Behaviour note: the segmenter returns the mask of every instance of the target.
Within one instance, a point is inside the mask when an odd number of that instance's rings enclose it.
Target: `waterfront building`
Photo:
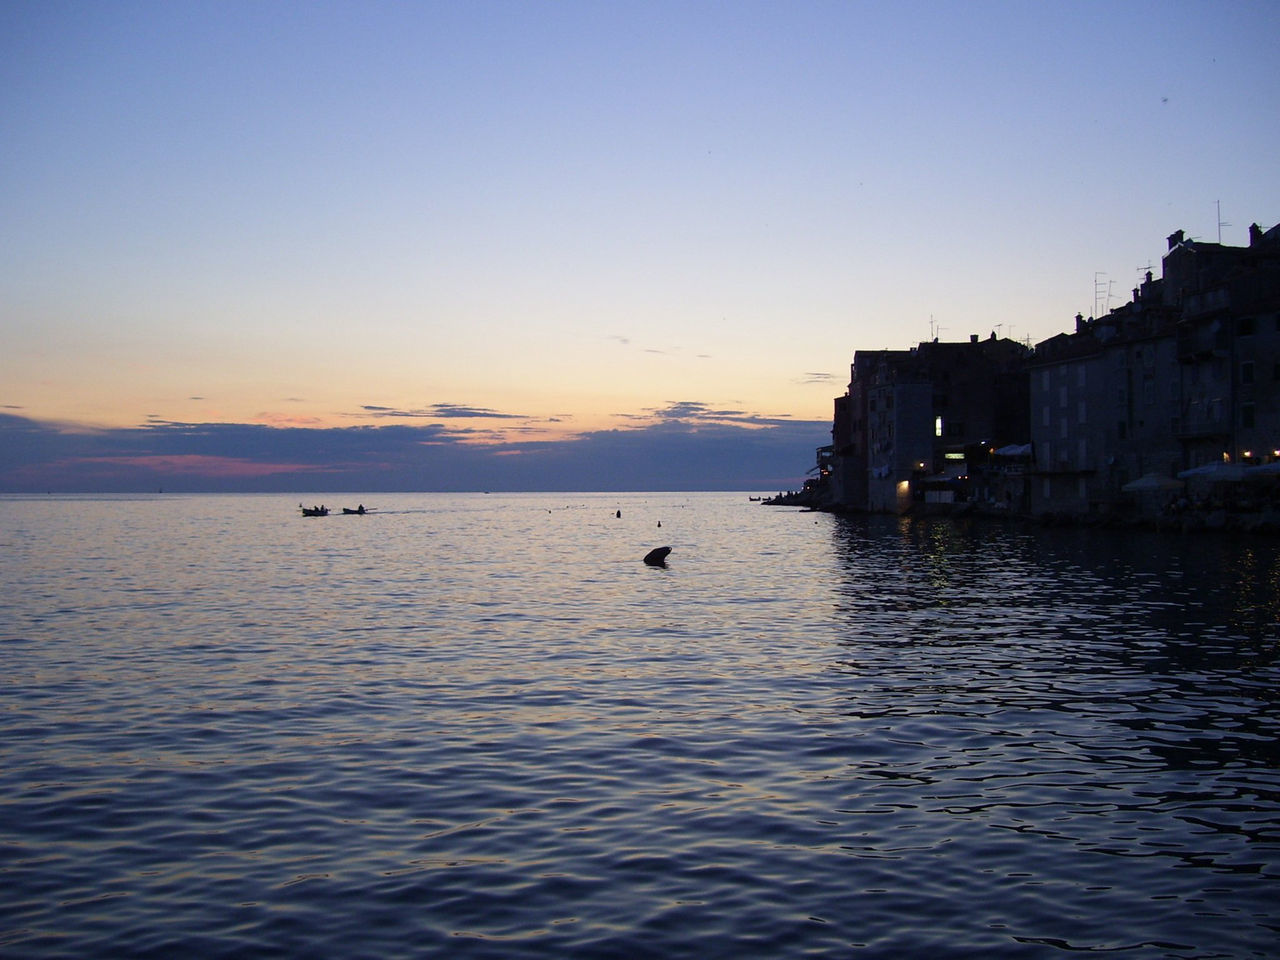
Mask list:
[[[851,380],[845,396],[837,399],[831,446],[829,499],[840,508],[902,513],[918,502],[951,503],[967,498],[968,449],[989,449],[1026,440],[1025,347],[994,335],[984,340],[973,334],[967,342],[926,342],[906,351],[857,351],[851,369]]]
[[[1135,489],[1176,491],[1180,473],[1217,464],[1280,464],[1280,224],[1265,231],[1254,224],[1246,247],[1201,242],[1178,231],[1170,236],[1159,279],[1149,270],[1128,303],[1100,318],[1076,317],[1075,328],[1029,348],[995,336],[956,343],[926,342],[908,350],[856,351],[847,392],[835,400],[831,446],[820,448],[810,499],[819,506],[900,513],[922,505],[966,502],[1032,514],[1106,514],[1133,506]]]
[[[1254,225],[1247,248],[1189,240],[1180,230],[1169,237],[1160,280],[1149,272],[1129,303],[1099,319],[1077,317],[1075,333],[1059,335],[1037,345],[1029,363],[1032,439],[1036,458],[1029,507],[1034,514],[1107,514],[1130,506],[1133,498],[1125,488],[1145,477],[1175,481],[1180,472],[1212,464],[1259,464],[1280,458],[1280,225],[1265,233]]]
[[[1171,412],[1175,410],[1180,387],[1175,343],[1178,312],[1163,301],[1161,282],[1148,273],[1131,302],[1099,319],[1076,318],[1076,332],[1059,335],[1038,345],[1028,362],[1031,436],[1035,457],[1028,499],[1030,512],[1079,514],[1109,510],[1123,499],[1125,485],[1151,474],[1173,478],[1180,468],[1181,456]]]
[[[1280,460],[1280,224],[1265,232],[1253,224],[1248,247],[1231,247],[1185,239],[1182,230],[1170,236],[1164,267],[1167,299],[1181,310],[1177,348],[1181,385],[1176,427],[1187,469],[1215,462],[1256,463]]]

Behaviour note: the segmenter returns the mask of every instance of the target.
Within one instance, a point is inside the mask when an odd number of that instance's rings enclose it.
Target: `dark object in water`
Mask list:
[[[355,509],[342,507],[342,511],[344,515],[363,515],[368,512],[362,503]]]
[[[666,559],[672,548],[668,546],[652,549],[644,558],[643,562],[648,565],[655,566],[666,566]]]
[[[309,508],[300,505],[303,517],[325,517],[329,513],[328,508],[322,505]]]

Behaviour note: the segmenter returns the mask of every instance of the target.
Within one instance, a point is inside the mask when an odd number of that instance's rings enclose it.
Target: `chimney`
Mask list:
[[[1168,241],[1168,249],[1172,250],[1184,241],[1184,230],[1179,230],[1167,237]]]
[[[975,344],[979,342],[979,336],[976,334],[970,334],[970,343]]]
[[[1250,246],[1254,246],[1260,244],[1263,238],[1263,232],[1260,226],[1256,223],[1250,225],[1249,232],[1250,242]]]

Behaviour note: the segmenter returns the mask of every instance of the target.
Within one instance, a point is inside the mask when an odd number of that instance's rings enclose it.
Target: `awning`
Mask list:
[[[1122,492],[1170,492],[1183,489],[1185,485],[1182,481],[1164,476],[1156,473],[1148,473],[1138,479],[1126,484],[1121,487]]]
[[[1031,456],[1033,451],[1032,445],[1028,443],[1026,444],[1011,444],[997,449],[993,452],[997,456],[1014,457]]]
[[[1177,476],[1181,479],[1221,482],[1237,482],[1243,480],[1245,476],[1245,466],[1237,463],[1210,463],[1179,472]]]
[[[924,477],[921,481],[923,485],[941,485],[953,483],[967,477],[968,473],[967,465],[962,462],[949,466],[942,472]]]

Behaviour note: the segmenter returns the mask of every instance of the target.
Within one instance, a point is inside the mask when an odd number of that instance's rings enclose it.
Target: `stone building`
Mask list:
[[[1132,506],[1134,485],[1145,480],[1147,488],[1175,488],[1178,473],[1212,464],[1280,464],[1280,224],[1266,231],[1254,224],[1246,248],[1187,239],[1181,230],[1170,236],[1160,279],[1148,272],[1130,302],[1100,318],[1077,317],[1075,330],[1046,340],[1031,351],[1010,340],[972,338],[962,343],[927,342],[905,351],[857,351],[847,392],[835,401],[831,446],[820,451],[824,503],[843,509],[902,512],[920,504],[973,501],[1040,514],[1104,513]]]
[[[1177,314],[1161,298],[1162,283],[1149,274],[1129,304],[1098,320],[1076,317],[1076,333],[1060,335],[1038,345],[1028,365],[1031,433],[1036,469],[1028,492],[1031,513],[1085,513],[1106,510],[1122,499],[1123,486],[1150,473],[1171,477],[1179,470],[1181,456],[1171,417],[1179,391],[1175,344]]]
[[[837,400],[833,426],[831,499],[836,507],[881,512],[904,512],[919,502],[954,502],[967,496],[967,449],[1023,441],[1027,438],[1025,377],[1022,366],[1028,350],[1015,342],[992,335],[984,341],[974,334],[967,342],[925,342],[908,351],[858,351],[855,355],[848,392]]]
[[[1183,466],[1188,468],[1215,462],[1255,463],[1280,459],[1280,224],[1265,232],[1253,225],[1248,247],[1230,247],[1185,239],[1181,230],[1170,237],[1164,264],[1166,300],[1182,313],[1177,335],[1180,390],[1176,430],[1183,449]]]
[[[1172,480],[1187,469],[1214,463],[1257,463],[1280,458],[1280,327],[1277,320],[1280,284],[1280,225],[1265,233],[1254,226],[1249,248],[1187,241],[1181,231],[1170,236],[1161,280],[1149,273],[1128,304],[1098,319],[1077,318],[1076,331],[1039,343],[1029,364],[1032,439],[1036,458],[1029,506],[1033,513],[1101,514],[1128,506],[1125,487],[1146,476]]]

